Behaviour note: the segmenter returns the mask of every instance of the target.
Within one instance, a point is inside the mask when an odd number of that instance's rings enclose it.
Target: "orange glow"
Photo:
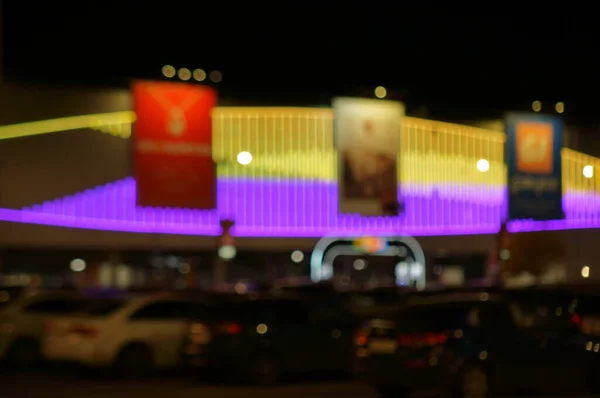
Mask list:
[[[553,132],[552,125],[548,123],[519,123],[517,126],[517,169],[522,172],[526,172],[540,174],[551,174],[553,167]]]

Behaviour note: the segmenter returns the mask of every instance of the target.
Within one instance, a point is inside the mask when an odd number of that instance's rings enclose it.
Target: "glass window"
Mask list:
[[[88,315],[93,316],[106,316],[111,314],[123,307],[126,301],[115,299],[97,299],[85,302],[82,312]]]
[[[475,303],[466,302],[462,303],[455,303],[428,305],[419,305],[407,308],[402,314],[399,320],[399,325],[400,329],[413,332],[430,331],[435,332],[458,328],[464,326],[467,320],[467,315],[475,305]]]
[[[25,294],[26,289],[21,287],[0,287],[0,308],[1,308],[10,304]]]
[[[149,304],[141,308],[129,318],[137,320],[176,320],[188,318],[192,313],[193,306],[191,302],[175,301],[167,301],[163,302],[157,302]]]
[[[488,303],[478,306],[478,316],[479,324],[482,328],[489,329],[503,330],[512,329],[516,327],[514,316],[508,304],[503,302],[497,303]]]
[[[46,300],[39,300],[29,304],[24,309],[25,312],[32,313],[68,313],[77,310],[77,303],[75,300],[63,299],[48,299]]]
[[[273,309],[277,323],[284,325],[308,325],[310,322],[310,315],[307,307],[300,302],[292,301],[278,301],[273,303]]]
[[[516,320],[519,326],[526,328],[545,329],[562,329],[570,327],[570,318],[574,301],[572,294],[552,291],[546,292],[534,292],[520,293],[513,298],[514,302]]]

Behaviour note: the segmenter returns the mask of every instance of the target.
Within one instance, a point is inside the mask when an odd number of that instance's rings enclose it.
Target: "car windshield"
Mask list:
[[[79,312],[91,316],[106,316],[111,314],[124,306],[125,300],[120,299],[108,298],[98,298],[96,299],[92,299],[86,300],[81,303],[81,308]]]
[[[0,287],[0,309],[7,307],[8,305],[12,303],[18,298],[22,296],[25,292],[25,288],[21,287]]]
[[[399,318],[402,330],[411,331],[437,331],[446,330],[459,327],[466,321],[467,314],[477,305],[477,302],[459,302],[455,303],[449,302],[449,303],[426,305],[417,305],[409,307],[401,313]]]

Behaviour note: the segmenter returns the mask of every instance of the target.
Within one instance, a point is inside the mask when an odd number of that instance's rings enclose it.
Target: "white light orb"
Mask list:
[[[480,159],[477,163],[477,170],[481,172],[485,172],[489,171],[490,167],[490,164],[488,160],[484,159]]]
[[[387,91],[385,87],[381,86],[379,86],[375,88],[375,96],[380,99],[384,99],[387,95]]]
[[[366,267],[366,262],[362,259],[356,259],[353,264],[354,269],[360,271],[360,270],[364,270]]]
[[[220,247],[219,246],[218,253],[219,257],[225,260],[229,260],[235,258],[235,257],[237,253],[236,247],[232,245],[224,245]]]
[[[80,259],[75,259],[71,261],[70,265],[70,269],[74,272],[81,272],[85,270],[86,268],[86,263],[84,260]]]
[[[589,278],[590,274],[590,267],[586,265],[587,266],[582,267],[581,272],[582,277],[585,278]]]
[[[249,165],[252,161],[253,157],[251,153],[246,151],[241,151],[243,152],[238,153],[237,158],[237,162],[242,165]]]
[[[304,257],[304,256],[303,252],[299,250],[295,250],[291,255],[291,260],[296,263],[299,263],[303,261]]]

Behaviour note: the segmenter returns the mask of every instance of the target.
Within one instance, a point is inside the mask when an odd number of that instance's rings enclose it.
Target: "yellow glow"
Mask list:
[[[213,110],[213,156],[219,164],[219,175],[255,177],[253,178],[291,178],[329,180],[336,180],[337,158],[333,137],[333,110],[320,108],[262,108],[220,107]],[[401,181],[418,184],[445,183],[472,183],[497,186],[506,183],[503,149],[505,138],[504,133],[472,127],[407,117],[402,122],[401,151],[399,155],[399,176]],[[253,157],[251,164],[244,166],[238,165],[237,156],[242,151],[249,151]],[[486,159],[490,165],[489,172],[481,173],[475,166],[480,159]]]
[[[181,68],[178,72],[178,76],[180,80],[186,81],[190,80],[191,76],[192,76],[190,70],[186,68]]]
[[[565,108],[565,106],[563,102],[558,102],[555,106],[555,108],[556,112],[562,114],[564,112]]]
[[[480,159],[479,161],[478,159],[476,166],[479,172],[485,172],[489,171],[490,166],[489,161],[488,161],[485,159]]]
[[[263,324],[258,324],[256,330],[258,334],[263,334],[267,333],[268,329],[267,325]]]
[[[334,147],[333,130],[333,111],[328,108],[218,107],[213,110],[213,158],[219,163],[218,168],[219,175],[261,178],[287,178],[333,180],[337,178],[337,154]],[[476,184],[488,186],[503,186],[506,182],[506,167],[504,163],[504,149],[505,133],[467,126],[408,117],[402,120],[401,151],[398,164],[400,182],[425,186],[433,184]],[[131,136],[132,123],[137,119],[133,111],[124,111],[62,118],[0,126],[0,139],[6,139],[84,129],[92,129],[118,137],[127,138]],[[563,164],[563,191],[596,196],[600,187],[600,174],[593,171],[600,166],[600,159],[565,148],[561,151]],[[251,153],[253,158],[250,164],[243,166],[237,162],[237,155],[244,151]],[[489,171],[481,172],[474,165],[483,158],[489,162]],[[592,170],[591,178],[589,172],[590,166]]]
[[[562,169],[563,175],[563,193],[570,192],[576,192],[586,194],[593,196],[597,195],[597,189],[600,189],[600,174],[594,172],[600,165],[600,159],[569,149],[565,148],[561,152],[563,165]]]
[[[219,165],[219,173],[226,175],[234,175],[254,177],[305,178],[330,179],[334,178],[335,156],[333,141],[333,113],[332,109],[310,108],[284,108],[221,107],[213,109],[213,157]],[[251,153],[253,157],[251,165],[242,166],[237,161],[238,154],[245,151]]]
[[[193,72],[193,78],[197,81],[201,82],[205,80],[207,75],[205,71],[201,69],[195,69]]]
[[[218,83],[222,81],[222,73],[219,71],[215,70],[210,73],[210,78],[212,82]]]
[[[506,168],[504,162],[504,147],[505,137],[504,133],[473,127],[410,117],[405,117],[402,124],[401,149],[399,167],[400,181],[417,185],[424,184],[478,184],[490,186],[500,186],[506,183]],[[489,170],[483,174],[475,166],[480,159],[488,160]]]
[[[532,104],[532,108],[534,112],[540,112],[542,108],[542,104],[541,101],[534,101]]]
[[[0,126],[0,139],[6,139],[30,136],[65,131],[84,129],[92,129],[100,131],[124,138],[128,138],[131,134],[131,125],[136,119],[135,113],[131,111],[109,113],[88,115],[62,118]]]
[[[590,275],[590,267],[586,265],[587,266],[582,267],[581,272],[582,277],[584,278],[588,278]]]
[[[387,96],[387,92],[386,88],[382,86],[379,86],[375,88],[375,95],[377,98],[382,99],[386,97]]]
[[[175,68],[173,66],[169,65],[165,65],[164,67],[163,65],[162,71],[163,75],[168,78],[172,78],[175,76],[176,72]]]
[[[252,154],[246,151],[241,151],[237,156],[237,162],[240,164],[245,166],[250,164],[252,161]]]

